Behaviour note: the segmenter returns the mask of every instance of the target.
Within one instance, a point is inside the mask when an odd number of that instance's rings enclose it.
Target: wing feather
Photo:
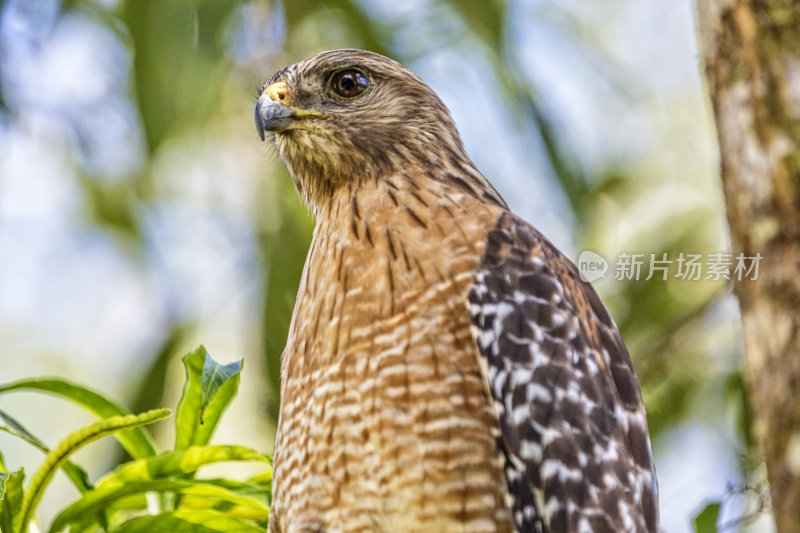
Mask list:
[[[591,286],[581,281],[574,265],[529,224],[506,212],[487,236],[486,251],[469,295],[471,319],[499,428],[498,445],[506,460],[506,474],[517,531],[582,532],[657,532],[657,489],[643,404],[628,352],[610,315]]]

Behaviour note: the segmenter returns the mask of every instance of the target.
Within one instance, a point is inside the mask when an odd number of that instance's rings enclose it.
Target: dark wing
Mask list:
[[[498,443],[506,459],[506,476],[513,501],[514,520],[518,531],[575,532],[657,532],[657,489],[643,404],[629,355],[614,323],[592,287],[580,280],[576,267],[529,224],[506,212],[488,234],[486,251],[469,296],[471,319],[500,429]]]

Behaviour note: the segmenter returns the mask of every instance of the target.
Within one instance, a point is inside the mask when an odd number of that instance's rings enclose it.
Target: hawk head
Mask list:
[[[425,172],[443,168],[474,167],[466,154],[450,113],[436,94],[412,72],[397,62],[375,53],[359,50],[346,49],[324,52],[280,70],[262,88],[255,110],[256,127],[263,141],[266,132],[273,132],[276,145],[294,180],[299,192],[314,209],[323,204],[344,185],[357,186],[363,180],[374,180],[409,169]]]

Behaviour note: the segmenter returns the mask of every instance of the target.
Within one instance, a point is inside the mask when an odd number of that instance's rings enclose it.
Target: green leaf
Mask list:
[[[217,511],[202,511],[198,510],[188,511],[176,511],[159,515],[134,518],[113,531],[113,533],[214,533],[218,532],[231,533],[264,533],[264,529]]]
[[[230,379],[241,372],[242,360],[226,365],[218,365],[209,354],[206,354],[201,382],[202,396],[202,410],[207,409],[212,400],[216,395],[220,387]],[[203,423],[203,415],[201,411],[201,423]]]
[[[16,420],[4,411],[0,410],[0,421],[6,424],[0,424],[0,431],[4,431],[21,439],[27,442],[46,454],[51,450]],[[93,487],[89,480],[88,475],[81,467],[67,460],[62,467],[67,476],[81,493],[88,491]]]
[[[268,503],[271,505],[272,501],[272,479],[273,475],[272,462],[272,456],[269,457],[270,468],[261,473],[251,477],[246,481],[264,487]]]
[[[13,533],[16,531],[15,527],[21,510],[23,499],[23,492],[24,470],[21,469],[16,472],[4,472],[0,473],[0,531]]]
[[[245,481],[238,481],[222,478],[224,479],[202,479],[203,482],[217,486],[226,489],[239,496],[244,496],[254,500],[264,505],[268,509],[271,504],[271,482],[264,483],[255,481],[252,478]],[[191,500],[186,499],[181,501],[181,507],[189,507],[192,505]]]
[[[221,511],[230,516],[251,521],[266,528],[269,517],[269,504],[263,489],[241,482],[221,479],[217,480],[196,480],[192,486],[180,491],[180,502],[179,509],[190,509],[201,510],[212,509]]]
[[[200,346],[197,350],[186,356],[183,360],[186,372],[186,381],[176,415],[176,450],[183,450],[193,445],[203,445],[208,443],[224,411],[237,392],[241,375],[242,361],[228,365],[218,365],[204,347]]]
[[[253,449],[240,446],[194,446],[182,451],[168,452],[156,457],[134,461],[122,465],[100,481],[93,496],[101,498],[132,482],[140,482],[173,476],[190,477],[203,465],[227,461],[253,461],[268,464],[267,472],[260,474],[271,479],[271,458]],[[269,503],[271,483],[250,482],[244,486],[234,486],[224,487],[233,490],[238,494],[246,494],[260,498],[265,502]]]
[[[0,393],[8,392],[16,390],[32,390],[44,392],[63,397],[81,406],[99,418],[103,419],[115,416],[123,416],[131,414],[128,410],[90,389],[56,378],[46,379],[29,379],[0,385]],[[152,440],[146,432],[138,427],[118,432],[115,436],[120,443],[132,458],[137,459],[156,455],[156,450]]]
[[[111,507],[132,495],[138,494],[172,492],[204,501],[203,507],[207,508],[222,502],[227,514],[266,523],[270,511],[266,505],[251,497],[240,495],[218,484],[201,480],[173,479],[158,479],[146,481],[134,481],[122,484],[118,483],[103,485],[85,495],[62,511],[54,520],[50,529],[50,533],[61,531],[69,525],[76,523],[80,526],[91,522],[99,511]]]
[[[43,491],[57,470],[69,456],[87,444],[112,433],[129,428],[152,423],[170,415],[170,409],[158,409],[136,415],[116,416],[95,422],[70,434],[48,453],[43,463],[31,478],[30,485],[24,495],[17,531],[26,531],[27,525],[42,496]]]
[[[2,410],[0,410],[0,421],[4,425],[0,425],[0,429],[10,434],[18,437],[33,445],[35,447],[41,450],[45,449],[46,447],[42,442],[28,431],[25,427],[9,414]]]
[[[717,532],[717,523],[719,516],[721,505],[722,504],[718,501],[707,503],[700,512],[696,514],[693,520],[693,529],[694,533],[713,533]]]
[[[115,471],[105,477],[98,483],[97,490],[125,484],[134,481],[143,481],[173,476],[180,476],[194,473],[201,467],[212,463],[232,461],[254,461],[270,464],[269,456],[262,454],[256,450],[242,446],[220,445],[213,446],[193,446],[185,450],[179,451],[167,452],[156,457],[129,462],[121,466]]]

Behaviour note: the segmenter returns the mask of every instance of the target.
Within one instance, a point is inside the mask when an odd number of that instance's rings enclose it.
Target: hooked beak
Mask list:
[[[265,130],[279,133],[288,129],[297,119],[305,117],[330,118],[329,116],[318,112],[304,110],[289,105],[290,100],[287,86],[285,82],[277,82],[266,88],[259,97],[255,109],[255,124],[261,140],[265,140]]]

